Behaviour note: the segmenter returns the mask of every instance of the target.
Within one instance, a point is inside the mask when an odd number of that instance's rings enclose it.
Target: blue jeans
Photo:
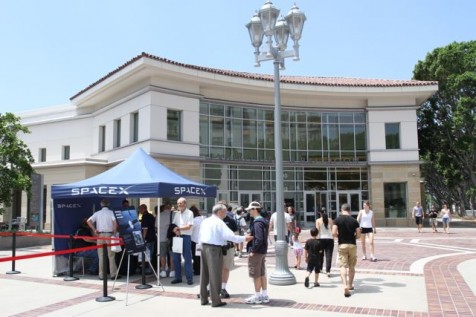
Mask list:
[[[183,255],[184,261],[184,266],[185,274],[187,281],[193,281],[192,257],[191,244],[191,235],[182,235],[183,241],[183,250],[182,254],[173,252],[173,261],[175,273],[175,280],[182,280],[181,260]]]
[[[88,269],[89,272],[92,273],[97,273],[99,269],[99,259],[98,254],[96,249],[92,250],[90,250],[77,252],[75,253],[78,257],[79,256],[92,259],[92,261]]]

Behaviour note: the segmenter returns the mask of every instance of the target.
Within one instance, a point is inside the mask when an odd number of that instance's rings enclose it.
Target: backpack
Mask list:
[[[171,210],[170,215],[169,224],[167,229],[167,233],[166,236],[170,243],[169,244],[171,249],[172,245],[173,237],[175,237],[176,236],[174,232],[172,231],[178,226],[172,223],[172,217],[173,213]]]
[[[244,231],[245,227],[241,225],[241,220],[244,219],[244,216],[239,216],[235,215],[234,218],[236,225],[236,226],[238,229],[238,231],[240,235],[244,234]]]

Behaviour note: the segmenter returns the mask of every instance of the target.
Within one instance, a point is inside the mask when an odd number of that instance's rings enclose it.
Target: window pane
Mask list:
[[[321,123],[321,113],[315,112],[309,112],[307,116],[307,122],[310,123]]]
[[[206,103],[200,103],[200,114],[208,115],[209,113],[209,105]]]
[[[256,148],[257,142],[257,130],[256,121],[254,120],[243,120],[243,139],[244,147],[249,147]]]
[[[243,144],[242,140],[243,134],[242,125],[242,121],[238,119],[233,119],[232,122],[231,141],[231,146],[233,147],[237,147],[241,148]]]
[[[353,151],[354,149],[354,126],[349,124],[347,125],[340,125],[340,137],[341,147],[340,145],[341,150],[346,150]]]
[[[385,123],[386,148],[387,149],[400,149],[400,123]]]
[[[212,145],[216,145],[223,146],[224,144],[224,121],[223,117],[210,117],[211,125],[211,143]]]
[[[243,119],[249,119],[256,120],[257,118],[256,109],[250,108],[243,108]]]
[[[268,121],[266,122],[265,123],[265,148],[270,149],[274,149],[274,134],[274,122]],[[283,131],[281,131],[282,137],[283,140]]]
[[[384,183],[384,196],[385,218],[405,218],[407,214],[407,196],[406,183]]]
[[[64,146],[63,147],[63,160],[69,160],[70,158],[70,146],[68,145]]]
[[[215,104],[211,104],[210,107],[210,115],[223,116],[224,116],[224,105]]]
[[[355,142],[356,150],[366,151],[366,129],[365,125],[355,125]]]
[[[176,141],[181,141],[181,112],[176,110],[169,110],[171,109],[167,110],[167,140]]]
[[[138,142],[139,130],[139,113],[137,112],[131,114],[131,128],[130,141],[131,143]]]
[[[354,122],[357,123],[365,123],[366,118],[365,113],[361,112],[358,112],[354,113]]]
[[[353,113],[339,113],[339,123],[353,123]]]
[[[121,146],[121,121],[119,118],[118,120],[114,120],[114,132],[113,139],[114,137],[113,147],[116,148]]]
[[[329,135],[328,134],[329,142],[329,149],[331,150],[338,151],[339,149],[339,142],[338,125],[336,124],[330,124],[328,125]]]
[[[309,150],[322,150],[321,133],[321,125],[319,124],[308,124],[308,146]]]
[[[209,145],[210,141],[209,140],[209,125],[208,116],[205,116],[201,115],[200,118],[200,134],[199,138],[201,146],[202,145]]]
[[[301,123],[297,125],[298,132],[297,130],[298,149],[303,150],[307,150],[307,136],[306,125],[305,123]]]
[[[100,152],[104,152],[105,150],[105,139],[106,131],[105,126],[99,126],[99,136],[98,151]]]

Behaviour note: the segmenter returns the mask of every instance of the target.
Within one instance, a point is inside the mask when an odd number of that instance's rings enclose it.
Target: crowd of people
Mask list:
[[[295,209],[291,206],[285,207],[283,227],[278,228],[277,213],[268,214],[259,202],[252,202],[245,208],[241,206],[231,207],[223,200],[213,206],[210,217],[205,217],[195,205],[187,207],[187,200],[182,197],[177,200],[176,209],[168,203],[154,209],[155,213],[150,213],[145,203],[139,206],[139,217],[141,222],[142,236],[149,259],[159,258],[157,271],[161,278],[170,277],[172,284],[183,283],[184,276],[188,286],[195,283],[194,276],[200,276],[200,292],[198,296],[202,305],[211,304],[213,308],[227,305],[222,299],[230,297],[227,288],[229,278],[235,259],[247,255],[248,261],[248,273],[253,282],[254,294],[244,301],[249,304],[258,304],[270,302],[267,290],[266,257],[269,244],[273,243],[269,237],[271,232],[276,242],[279,229],[284,230],[284,237],[295,258],[294,269],[302,269],[301,260],[304,255],[305,271],[304,287],[319,287],[319,273],[326,274],[330,279],[335,240],[337,239],[338,261],[344,296],[350,297],[354,288],[355,269],[357,262],[357,245],[356,241],[360,239],[362,251],[362,260],[376,262],[374,236],[377,232],[375,217],[369,201],[365,201],[355,220],[351,214],[349,204],[343,204],[338,217],[333,220],[324,210],[319,214],[314,227],[310,229],[310,239],[303,240]],[[75,235],[109,238],[116,235],[118,230],[116,220],[107,200],[103,199],[101,203],[102,209],[83,221]],[[98,274],[100,279],[107,278],[107,272],[103,272],[102,257],[103,249],[78,252],[78,255],[92,258],[88,270],[90,274]],[[437,232],[437,217],[441,216],[445,233],[449,233],[449,225],[451,218],[451,211],[445,203],[440,212],[434,206],[427,212],[433,232]],[[417,202],[411,213],[419,232],[421,232],[425,215],[421,204]],[[119,277],[114,253],[107,247],[110,278]],[[74,247],[79,248],[97,243],[102,244],[102,240],[78,239]],[[138,269],[152,275],[152,262],[150,261]],[[128,201],[124,199],[123,208],[131,208]],[[172,248],[172,243],[180,243],[180,248]],[[314,271],[314,283],[309,282]]]

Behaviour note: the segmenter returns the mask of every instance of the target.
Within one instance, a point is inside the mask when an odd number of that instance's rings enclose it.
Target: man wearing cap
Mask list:
[[[201,224],[200,232],[201,260],[200,293],[201,305],[208,305],[207,285],[209,284],[212,307],[220,307],[227,304],[221,301],[221,289],[224,252],[232,252],[232,249],[226,248],[228,241],[236,243],[247,241],[251,241],[253,237],[249,235],[245,236],[238,236],[227,226],[223,220],[225,217],[227,209],[225,205],[221,204],[216,204],[212,210],[212,216],[203,220]]]
[[[87,221],[88,225],[91,229],[94,235],[97,236],[107,238],[114,236],[117,230],[117,225],[115,217],[113,211],[109,209],[109,201],[106,199],[102,199],[100,203],[102,209],[94,213]],[[111,275],[111,279],[114,279],[116,277],[118,269],[115,260],[115,252],[112,251],[110,246],[108,246],[107,251],[109,262],[109,270]],[[102,279],[107,276],[107,272],[103,272],[103,247],[98,248],[99,266],[99,279],[103,280]],[[97,242],[98,245],[111,244],[111,240],[104,240],[98,239]],[[122,278],[118,274],[117,278]]]
[[[254,219],[251,229],[251,234],[253,238],[249,251],[248,264],[249,276],[253,279],[255,291],[255,295],[252,296],[245,300],[245,303],[250,304],[256,304],[269,303],[269,298],[267,292],[267,281],[265,261],[268,245],[269,223],[261,214],[261,205],[257,202],[251,202],[246,209]]]

